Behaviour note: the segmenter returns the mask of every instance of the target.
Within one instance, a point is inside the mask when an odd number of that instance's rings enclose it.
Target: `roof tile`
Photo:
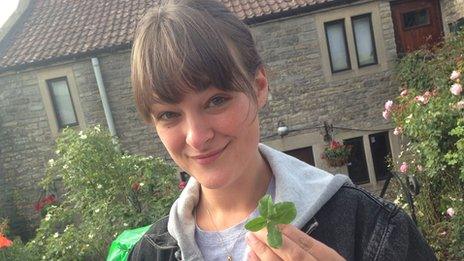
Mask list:
[[[159,0],[36,0],[31,2],[30,10],[14,27],[14,33],[5,38],[0,51],[0,72],[14,66],[25,65],[36,62],[42,62],[52,59],[62,58],[71,55],[78,55],[113,47],[124,46],[130,43],[135,30],[135,23],[149,8],[157,4]],[[267,15],[283,12],[287,10],[311,5],[315,6],[329,2],[336,2],[341,0],[219,0],[241,19],[263,18]]]

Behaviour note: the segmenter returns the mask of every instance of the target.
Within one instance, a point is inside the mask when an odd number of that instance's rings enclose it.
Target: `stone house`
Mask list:
[[[262,130],[262,142],[286,152],[320,168],[349,175],[355,182],[367,184],[375,190],[387,174],[385,156],[397,157],[401,141],[392,133],[393,125],[381,117],[384,102],[395,97],[401,88],[394,81],[392,74],[397,57],[424,44],[441,40],[442,36],[459,27],[464,17],[464,0],[428,0],[400,1],[373,0],[220,0],[250,26],[267,69],[271,91],[268,104],[260,114]],[[113,134],[119,138],[124,149],[133,153],[168,157],[159,139],[150,127],[143,124],[137,114],[130,87],[130,46],[137,19],[150,7],[159,1],[117,0],[90,1],[86,0],[21,0],[17,11],[0,31],[0,217],[9,217],[13,222],[13,229],[28,239],[39,215],[32,209],[40,194],[37,184],[42,178],[48,161],[53,155],[54,139],[65,125],[81,130],[96,123],[108,127]],[[335,139],[354,146],[349,165],[331,168],[320,156],[326,145],[323,137],[332,126]]]

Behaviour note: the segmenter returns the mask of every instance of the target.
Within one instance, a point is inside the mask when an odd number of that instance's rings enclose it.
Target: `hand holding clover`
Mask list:
[[[296,217],[296,208],[292,202],[283,202],[274,204],[270,196],[266,195],[259,202],[258,208],[260,216],[249,221],[244,227],[253,232],[248,234],[247,240],[251,250],[248,256],[248,260],[308,260],[312,261],[319,260],[339,261],[346,260],[334,250],[303,232],[289,223]]]

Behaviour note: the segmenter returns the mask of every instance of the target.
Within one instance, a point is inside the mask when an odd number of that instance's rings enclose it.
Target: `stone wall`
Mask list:
[[[393,82],[391,77],[393,64],[396,57],[396,49],[389,3],[381,1],[377,4],[381,23],[380,27],[383,39],[376,39],[383,42],[387,66],[371,70],[361,76],[349,75],[340,80],[334,79],[327,80],[322,63],[324,55],[321,50],[321,42],[317,34],[318,26],[313,15],[307,15],[253,26],[253,31],[258,47],[266,66],[270,83],[271,97],[267,105],[261,114],[262,137],[276,140],[275,136],[278,123],[282,121],[292,129],[304,129],[299,132],[294,132],[293,136],[303,132],[318,132],[314,127],[322,125],[325,120],[337,125],[342,125],[347,127],[372,129],[386,123],[381,116],[384,101],[394,98],[398,91],[398,87]]]
[[[387,123],[380,117],[384,101],[395,96],[398,90],[391,77],[391,69],[396,56],[393,27],[388,2],[380,1],[377,5],[381,31],[384,64],[352,76],[350,75],[342,79],[335,78],[328,80],[321,61],[325,55],[322,51],[315,17],[317,13],[254,25],[252,30],[266,66],[270,83],[271,93],[268,104],[260,114],[263,140],[279,139],[275,135],[278,122],[282,121],[292,128],[301,130],[290,135],[320,131],[313,128],[327,121],[343,126],[361,128],[373,128]],[[38,73],[45,68],[35,68],[30,70],[16,73],[3,73],[0,77],[0,216],[8,216],[14,220],[14,229],[28,238],[36,223],[38,214],[34,212],[33,205],[38,199],[41,191],[37,184],[43,176],[48,159],[52,157],[54,141],[39,89]],[[125,51],[98,56],[104,81],[118,136],[124,149],[134,153],[159,156],[168,158],[163,146],[150,126],[146,126],[138,116],[130,88],[130,51]],[[68,63],[49,66],[46,70],[65,67],[71,68],[79,94],[80,106],[83,112],[86,126],[97,124],[107,125],[91,62],[90,57]]]
[[[455,22],[459,19],[464,18],[464,0],[440,0],[444,29],[444,30],[447,34],[449,31],[449,24]]]

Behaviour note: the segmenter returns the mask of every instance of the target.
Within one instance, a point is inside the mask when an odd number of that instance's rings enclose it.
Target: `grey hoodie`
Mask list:
[[[351,183],[350,179],[345,175],[333,175],[327,172],[314,167],[279,151],[273,149],[263,144],[259,144],[259,150],[269,163],[275,180],[275,202],[291,201],[295,204],[297,211],[297,216],[292,224],[301,229],[318,211],[340,188],[344,183]],[[195,241],[195,222],[193,214],[193,209],[197,204],[199,199],[200,185],[192,176],[187,185],[170,210],[168,225],[168,231],[177,241],[181,251],[183,260],[198,260],[202,260],[202,256]]]

